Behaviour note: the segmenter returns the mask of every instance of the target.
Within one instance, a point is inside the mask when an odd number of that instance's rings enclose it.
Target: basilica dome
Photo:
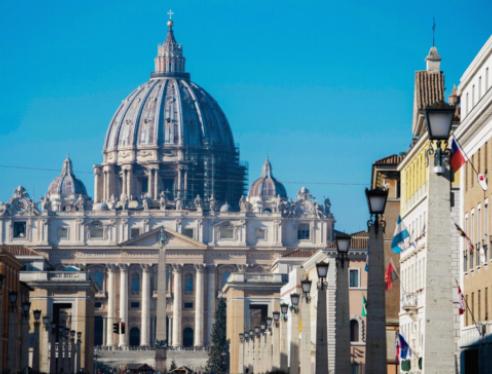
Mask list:
[[[192,209],[194,200],[198,195],[205,204],[210,200],[222,204],[227,202],[235,210],[245,189],[246,167],[239,162],[239,151],[235,145],[232,133],[225,114],[212,96],[190,79],[190,75],[186,70],[182,46],[175,39],[172,19],[167,22],[168,30],[166,40],[158,46],[154,64],[154,71],[147,82],[139,86],[122,101],[110,122],[103,147],[103,164],[94,166],[95,184],[94,202],[96,207],[115,202],[122,201],[118,206],[126,206],[125,201],[149,201],[148,208],[158,208],[166,200],[166,208]],[[143,206],[136,202],[128,206]]]
[[[155,59],[155,69],[149,81],[138,87],[124,99],[115,113],[110,123],[105,142],[104,153],[109,154],[116,151],[136,151],[154,149],[160,150],[181,147],[197,148],[204,147],[218,147],[227,151],[233,151],[234,147],[233,137],[227,119],[217,102],[201,87],[190,81],[190,76],[185,71],[185,60],[181,46],[176,42],[173,31],[173,24],[170,20],[168,24],[169,29],[166,40],[158,49],[158,53]]]

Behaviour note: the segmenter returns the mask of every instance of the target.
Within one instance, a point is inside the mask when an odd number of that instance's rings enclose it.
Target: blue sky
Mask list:
[[[285,184],[290,197],[305,184],[317,198],[330,197],[339,229],[356,231],[364,228],[368,216],[362,188],[369,183],[371,162],[381,157],[406,150],[410,140],[414,72],[425,67],[424,59],[432,41],[432,16],[437,22],[436,43],[442,58],[448,92],[491,33],[492,1],[380,1],[206,0],[140,1],[106,0],[67,1],[63,0],[33,1],[0,0],[0,174],[0,200],[7,200],[16,185],[23,184],[36,199],[45,194],[50,181],[57,175],[66,154],[73,159],[76,172],[92,193],[91,165],[101,161],[102,145],[108,123],[119,102],[134,88],[147,80],[152,69],[157,44],[165,38],[166,11],[171,7],[175,13],[175,36],[183,45],[191,78],[210,92],[218,101],[228,117],[243,160],[249,163],[250,182],[259,174],[262,162],[268,156],[272,162],[274,173]]]

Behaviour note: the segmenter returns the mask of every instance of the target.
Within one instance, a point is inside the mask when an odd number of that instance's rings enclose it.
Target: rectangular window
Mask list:
[[[130,304],[131,309],[136,309],[140,308],[140,302],[132,301]]]
[[[234,237],[234,227],[231,225],[222,225],[224,226],[220,227],[220,239],[233,239]]]
[[[94,222],[90,227],[89,231],[90,233],[90,238],[101,239],[103,238],[103,232],[104,234],[103,225],[99,222]]]
[[[484,152],[484,174],[487,175],[488,171],[488,142],[485,143]]]
[[[473,291],[471,294],[471,313],[473,320],[475,317],[475,295]]]
[[[134,239],[138,237],[140,234],[140,229],[138,228],[131,228],[130,233],[130,239]]]
[[[13,237],[16,238],[25,238],[26,236],[26,222],[24,221],[18,221],[13,223]]]
[[[94,307],[98,309],[99,308],[101,308],[102,304],[101,302],[95,302],[94,305]]]
[[[468,261],[467,254],[466,250],[464,251],[463,260],[463,271],[466,272],[467,270],[467,264],[468,266],[467,261]]]
[[[192,228],[184,228],[182,231],[182,233],[183,235],[193,239],[194,237],[194,229]]]
[[[192,309],[193,307],[193,302],[184,302],[184,306],[183,304],[184,309]]]
[[[266,230],[263,228],[257,228],[255,231],[255,235],[257,240],[266,240]]]
[[[310,237],[310,229],[309,224],[305,223],[301,223],[298,227],[297,236],[298,240],[308,240]]]
[[[478,321],[481,321],[481,290],[478,290],[477,295],[477,313]]]
[[[352,288],[359,288],[359,269],[349,269],[349,287]]]
[[[59,231],[58,232],[58,236],[60,240],[64,239],[65,240],[69,239],[69,232],[68,227],[60,227]]]
[[[487,286],[484,290],[484,318],[487,322],[489,318],[488,313],[489,306],[488,303],[488,288]]]

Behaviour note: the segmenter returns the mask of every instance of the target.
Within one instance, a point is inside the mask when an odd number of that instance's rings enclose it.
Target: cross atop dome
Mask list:
[[[167,24],[169,29],[172,29],[173,25],[173,22],[172,18],[174,14],[175,13],[171,10],[173,9],[169,9],[168,13],[167,11],[168,16],[168,20]]]

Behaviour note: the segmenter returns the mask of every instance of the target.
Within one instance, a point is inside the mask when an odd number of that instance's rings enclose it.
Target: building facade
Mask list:
[[[390,155],[374,162],[372,168],[372,173],[371,184],[372,188],[384,188],[388,189],[388,197],[383,218],[386,224],[384,235],[384,261],[386,270],[389,264],[393,264],[396,272],[400,275],[400,256],[392,251],[391,244],[395,229],[396,222],[400,212],[400,193],[401,189],[400,180],[400,174],[397,169],[404,156],[402,155]],[[398,373],[398,369],[399,363],[396,357],[395,337],[399,330],[400,294],[400,278],[396,277],[392,282],[392,287],[386,290],[385,305],[387,346],[387,374]]]
[[[479,175],[483,175],[488,183],[488,168],[492,163],[492,37],[490,37],[463,74],[458,88],[461,98],[461,120],[456,135],[468,159],[461,174],[461,226],[467,234],[473,247],[462,241],[460,249],[461,261],[462,286],[467,306],[462,321],[462,334],[460,344],[463,350],[462,359],[462,368],[465,373],[472,372],[484,373],[492,370],[492,363],[484,359],[491,348],[490,343],[487,338],[492,333],[492,327],[490,311],[492,307],[492,271],[489,266],[491,242],[491,221],[489,207],[490,191],[483,188],[479,182]]]
[[[430,183],[435,180],[431,159],[427,153],[430,148],[423,111],[427,106],[444,101],[444,75],[440,68],[441,59],[436,48],[432,46],[426,59],[426,70],[417,72],[415,79],[414,109],[412,129],[413,135],[412,145],[398,167],[401,180],[400,215],[409,231],[412,244],[400,254],[400,303],[399,326],[400,332],[409,344],[412,353],[410,358],[401,364],[400,371],[423,372],[427,364],[441,361],[442,365],[441,370],[457,369],[458,359],[459,314],[455,307],[453,320],[443,322],[442,329],[450,334],[448,341],[453,343],[454,349],[431,343],[437,335],[428,333],[437,326],[439,308],[432,308],[433,301],[429,299],[429,287],[434,287],[437,271],[435,262],[440,260],[430,252],[441,244],[434,236],[440,234],[434,225],[429,222],[439,216],[444,223],[450,217],[449,225],[445,224],[445,231],[450,230],[450,245],[445,254],[451,257],[452,268],[446,270],[453,280],[442,285],[441,293],[450,303],[450,308],[455,299],[457,283],[459,276],[458,236],[453,224],[459,221],[459,172],[451,183],[442,189]],[[450,187],[451,196],[447,196],[451,208],[433,206],[436,193],[445,193],[445,189]],[[438,355],[456,351],[454,359],[437,360]],[[442,258],[443,263],[449,264],[448,257]]]
[[[186,70],[182,46],[175,41],[172,21],[168,20],[168,37],[158,48],[154,71],[149,81],[136,88],[119,106],[109,125],[103,148],[103,163],[94,167],[94,198],[89,196],[84,185],[75,175],[71,159],[64,160],[60,175],[54,179],[42,201],[34,201],[22,186],[17,187],[9,200],[0,205],[0,244],[15,244],[25,246],[43,255],[57,270],[69,266],[86,271],[97,287],[94,305],[94,344],[101,349],[97,356],[114,355],[131,347],[151,350],[156,341],[157,263],[165,235],[167,284],[164,320],[167,342],[175,351],[183,348],[200,350],[208,345],[215,314],[216,298],[230,273],[240,271],[267,272],[275,259],[294,249],[324,249],[332,241],[334,220],[329,199],[319,204],[305,187],[301,188],[295,197],[289,201],[285,188],[273,175],[271,163],[266,160],[260,176],[245,195],[246,168],[240,163],[229,124],[218,104],[204,89],[192,82]],[[125,325],[125,331],[118,334],[113,332],[114,324]],[[122,363],[123,355],[114,359]]]

